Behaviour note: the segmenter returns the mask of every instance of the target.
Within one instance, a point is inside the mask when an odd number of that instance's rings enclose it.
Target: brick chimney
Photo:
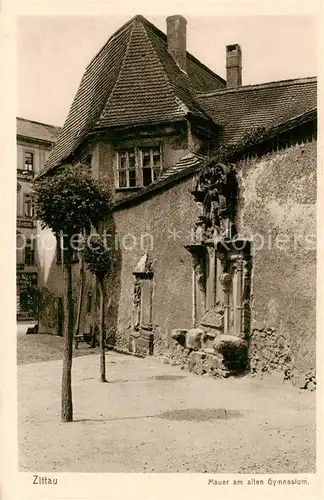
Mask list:
[[[179,15],[175,15],[167,17],[167,39],[168,51],[180,69],[186,72],[186,29],[187,21],[183,16]]]
[[[241,47],[237,44],[233,44],[235,45],[230,45],[226,46],[226,78],[227,88],[236,88],[242,86],[242,58]]]

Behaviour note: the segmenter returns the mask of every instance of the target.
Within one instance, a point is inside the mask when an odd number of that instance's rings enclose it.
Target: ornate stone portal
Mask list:
[[[152,260],[148,254],[144,254],[135,267],[133,274],[135,278],[134,285],[134,297],[132,331],[129,338],[129,351],[135,353],[146,355],[147,354],[153,354],[153,340],[154,336],[152,332],[152,306],[153,284],[153,271]]]
[[[193,282],[192,286],[193,304],[193,327],[201,337],[201,352],[217,355],[221,351],[220,346],[228,353],[233,358],[233,352],[237,349],[242,355],[242,349],[246,351],[250,324],[250,291],[251,257],[250,241],[240,240],[237,236],[235,225],[236,206],[238,189],[234,170],[232,166],[217,163],[201,174],[193,194],[200,209],[200,215],[195,225],[195,238],[194,243],[185,247],[191,253],[193,261]],[[226,368],[222,357],[223,373],[232,371]],[[242,357],[246,358],[246,352]]]

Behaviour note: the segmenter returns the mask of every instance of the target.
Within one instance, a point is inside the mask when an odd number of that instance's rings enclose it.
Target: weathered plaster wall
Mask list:
[[[316,208],[316,142],[295,146],[238,164],[239,198],[236,226],[241,237],[253,238],[252,307],[250,349],[251,368],[255,371],[278,369],[286,372],[309,373],[315,371],[316,303]],[[107,284],[107,308],[106,325],[109,336],[114,337],[119,346],[127,347],[133,316],[134,282],[133,270],[141,257],[148,249],[153,257],[154,276],[153,290],[153,323],[155,331],[155,352],[160,352],[172,344],[170,337],[172,328],[192,328],[192,263],[190,255],[183,246],[191,242],[192,230],[199,213],[191,193],[194,182],[189,179],[136,205],[115,211],[113,220],[107,230],[112,234],[111,242],[115,255],[113,272]],[[54,256],[47,253],[42,262],[42,283],[56,296],[63,295],[65,288],[62,271],[56,263]],[[83,325],[97,322],[95,313],[92,318],[85,311],[90,282],[86,282],[83,311]],[[79,287],[79,266],[74,264],[75,290]],[[56,333],[52,318],[48,318],[48,332]],[[93,312],[96,300],[95,288],[92,283],[93,298]],[[56,315],[55,307],[48,307],[52,314]]]
[[[39,328],[39,333],[46,333],[57,334],[57,297],[65,295],[65,287],[63,273],[61,266],[56,263],[56,240],[52,232],[48,229],[41,229],[40,222],[37,225],[37,244],[38,266],[38,285],[41,292],[41,306]]]
[[[52,232],[48,229],[41,229],[40,224],[38,222],[37,233],[38,276],[38,284],[41,294],[41,310],[39,326],[40,333],[57,334],[58,297],[65,298],[66,290],[64,271],[62,264],[57,262],[56,257],[56,240]],[[75,309],[75,317],[77,310],[77,304],[80,286],[80,266],[77,262],[72,265]],[[64,310],[64,317],[67,318],[67,314]]]
[[[237,225],[241,236],[252,237],[254,244],[252,287],[252,333],[250,354],[252,368],[257,371],[278,368],[283,370],[294,369],[299,373],[315,369],[316,309],[316,143],[315,141],[240,163],[239,171],[240,189],[240,198]]]
[[[191,232],[198,214],[191,192],[192,188],[192,180],[188,180],[129,209],[120,210],[115,212],[116,231],[121,242],[121,254],[120,295],[117,327],[122,336],[120,341],[127,344],[128,330],[132,321],[134,281],[133,271],[140,257],[149,249],[153,258],[154,276],[153,307],[153,323],[159,336],[166,342],[173,328],[190,328],[192,324],[192,263],[190,254],[183,246],[190,243]]]

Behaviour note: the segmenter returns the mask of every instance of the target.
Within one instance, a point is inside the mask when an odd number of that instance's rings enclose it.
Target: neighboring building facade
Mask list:
[[[109,342],[137,351],[169,354],[177,362],[198,373],[228,375],[215,347],[219,339],[238,339],[248,346],[249,367],[256,372],[280,368],[286,377],[315,370],[315,357],[316,183],[316,78],[304,78],[242,87],[242,54],[238,44],[226,47],[227,81],[211,71],[186,51],[186,20],[179,15],[167,18],[167,36],[141,16],[136,16],[116,32],[88,66],[60,136],[40,176],[51,175],[58,166],[88,162],[94,176],[107,178],[115,202],[112,221],[106,230],[111,236],[115,265],[108,281],[107,334]],[[61,266],[53,250],[41,256],[39,277],[45,298],[39,329],[47,333],[59,333],[64,322],[62,307],[65,289]],[[97,290],[92,278],[88,276],[82,310],[82,324],[85,332],[97,322]],[[269,244],[283,233],[294,247],[277,249]],[[75,291],[79,289],[79,264],[74,265]],[[49,232],[42,232],[39,245],[49,236]],[[260,235],[266,239],[267,245],[259,246]]]
[[[20,118],[17,118],[17,212],[16,243],[17,247],[16,264],[17,271],[16,282],[17,312],[17,318],[22,319],[35,317],[35,307],[36,299],[34,295],[37,285],[37,271],[36,238],[37,230],[31,194],[33,179],[44,166],[51,150],[59,134],[60,128]]]

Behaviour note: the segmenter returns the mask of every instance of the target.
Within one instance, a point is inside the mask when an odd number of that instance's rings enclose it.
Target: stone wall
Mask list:
[[[267,328],[260,330],[254,328],[250,338],[250,347],[249,352],[251,373],[261,373],[279,369],[287,374],[293,370],[291,347],[289,341],[285,335],[279,333],[273,328]]]
[[[116,343],[125,349],[128,345],[133,303],[133,268],[146,249],[151,249],[151,240],[154,241],[154,257],[156,261],[156,273],[154,277],[154,304],[165,304],[168,311],[166,320],[168,325],[177,326],[177,314],[180,314],[180,323],[190,327],[191,279],[191,262],[190,257],[183,247],[189,240],[189,227],[193,226],[196,217],[194,213],[196,208],[190,193],[191,180],[183,187],[177,187],[139,205],[129,210],[123,210],[115,213],[116,225],[112,220],[105,229],[112,237],[112,250],[114,254],[114,268],[107,284],[106,324],[107,336],[112,344]],[[188,135],[188,123],[184,122],[179,124],[155,128],[153,137],[148,130],[140,137],[130,136],[129,132],[120,133],[114,137],[103,136],[86,144],[80,154],[80,159],[89,153],[91,157],[91,171],[95,178],[104,178],[110,187],[111,195],[117,199],[130,192],[126,190],[118,190],[115,194],[115,181],[116,147],[129,148],[162,144],[163,164],[164,170],[176,162],[189,150],[199,149],[200,141],[192,134]],[[38,239],[40,283],[44,293],[44,304],[48,302],[47,313],[42,314],[40,320],[40,332],[57,334],[57,298],[65,295],[66,288],[62,268],[56,261],[55,251],[56,245],[54,238],[50,231],[42,230],[38,226]],[[97,296],[94,283],[87,272],[82,311],[82,329],[88,331],[90,326],[98,324]],[[165,332],[171,329],[164,322],[164,313],[159,313],[157,305],[155,305],[154,327],[157,352],[159,344],[165,346]],[[76,315],[80,284],[80,264],[73,264],[73,276],[75,307]],[[87,295],[90,290],[95,299],[90,315],[86,309]],[[179,275],[179,283],[174,282],[171,276],[167,278],[168,283],[163,282],[163,277],[166,267],[175,276]],[[180,313],[169,305],[171,301],[187,304],[182,315],[179,304]],[[122,251],[115,242],[121,241],[126,248]],[[135,249],[131,243],[136,238]],[[173,315],[173,319],[168,320],[169,314]],[[186,205],[192,206],[188,212]],[[181,240],[177,241],[180,233]],[[50,303],[48,297],[52,297]]]
[[[127,345],[132,322],[134,291],[134,279],[133,272],[137,262],[148,249],[153,260],[153,306],[152,315],[155,334],[157,351],[166,348],[173,328],[192,328],[192,261],[189,253],[183,246],[189,243],[192,235],[191,231],[198,214],[196,205],[191,194],[193,183],[190,179],[156,195],[150,199],[126,209],[116,211],[114,216],[117,233],[122,244],[120,259],[120,283],[116,277],[109,285],[110,292],[114,295],[115,291],[119,297],[117,325],[117,332],[118,342]]]
[[[173,365],[180,365],[182,370],[183,369],[198,375],[208,375],[217,378],[225,378],[232,376],[241,375],[247,371],[247,344],[243,339],[227,335],[221,335],[215,339],[211,347],[208,341],[208,333],[204,330],[200,328],[186,329],[175,329],[172,333],[172,338],[169,351],[164,358],[164,362]]]
[[[252,238],[254,244],[252,282],[252,313],[250,357],[252,370],[261,371],[277,369],[286,372],[290,370],[299,374],[315,369],[316,325],[316,160],[316,141],[295,146],[241,163],[239,167],[240,194],[237,224],[240,236]]]
[[[316,297],[316,142],[295,146],[257,158],[242,161],[238,166],[239,195],[236,225],[239,237],[253,240],[253,260],[251,282],[251,302],[250,367],[253,372],[280,370],[285,378],[293,378],[304,374],[307,380],[304,385],[315,381]],[[194,371],[205,371],[208,354],[203,358],[195,353],[190,356],[196,360],[194,365],[186,348],[175,346],[170,333],[175,328],[192,329],[192,259],[185,246],[192,242],[192,230],[199,214],[191,192],[194,186],[194,179],[188,179],[143,201],[115,211],[113,225],[115,263],[113,272],[107,284],[107,309],[106,322],[108,334],[118,347],[127,348],[130,334],[132,330],[134,291],[134,268],[143,254],[149,251],[153,260],[153,331],[155,335],[154,354],[172,353],[175,361],[179,357]],[[65,289],[62,273],[55,261],[54,254],[43,257],[42,286],[48,287],[55,296],[62,295]],[[76,292],[79,284],[79,267],[75,266],[74,273]],[[45,333],[56,333],[51,319]],[[96,322],[95,312],[82,320]],[[85,302],[87,293],[94,285],[89,283],[85,290]]]

